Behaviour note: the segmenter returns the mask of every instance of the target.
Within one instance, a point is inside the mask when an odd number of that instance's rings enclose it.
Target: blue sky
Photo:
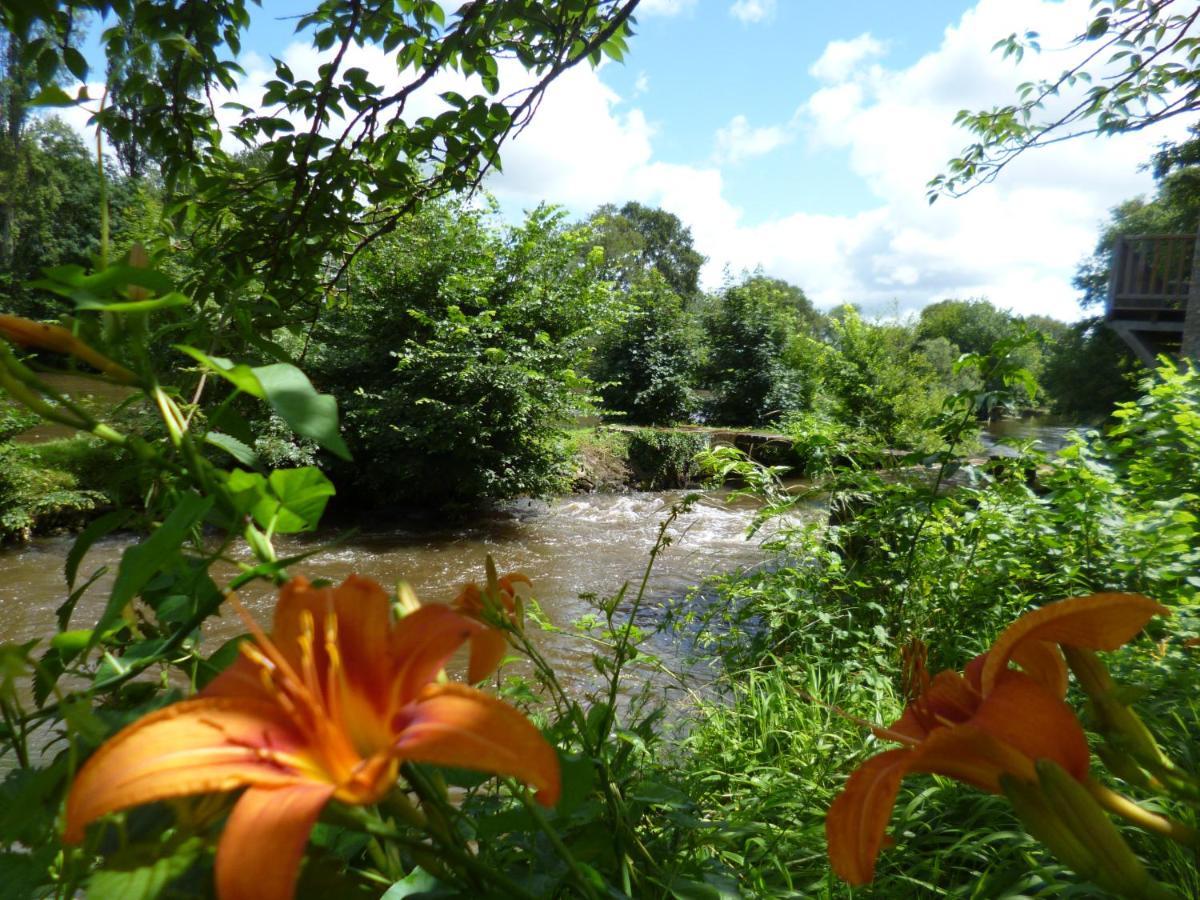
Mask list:
[[[887,45],[892,63],[907,66],[938,45],[945,27],[971,5],[960,0],[926,0],[908,5],[905,15],[896,15],[897,3],[880,0],[856,0],[843,4],[782,0],[766,22],[745,22],[735,19],[721,3],[698,3],[673,16],[643,15],[626,65],[605,67],[601,78],[622,96],[633,97],[639,78],[646,78],[647,90],[637,98],[660,133],[655,148],[664,160],[691,165],[703,165],[712,154],[713,134],[730,120],[732,111],[745,116],[751,125],[771,123],[790,116],[805,97],[821,86],[808,70],[832,39],[852,39],[866,30]],[[815,213],[854,213],[871,207],[875,200],[867,186],[850,170],[844,153],[810,149],[795,141],[772,152],[769,164],[735,164],[727,169],[729,198],[744,208],[750,222],[783,215],[800,207]]]
[[[1089,0],[927,0],[901,5],[881,0],[644,0],[625,64],[575,68],[552,85],[533,124],[504,150],[505,172],[487,182],[510,218],[541,202],[560,203],[581,218],[602,202],[634,200],[672,210],[692,229],[698,247],[709,259],[703,274],[706,287],[718,287],[725,274],[758,269],[800,285],[823,308],[850,301],[877,315],[904,315],[945,297],[983,297],[1020,313],[1042,313],[1069,319],[1080,316],[1071,282],[1077,263],[1091,250],[1111,206],[1154,187],[1140,167],[1162,139],[1181,135],[1185,126],[1111,139],[1070,142],[1020,159],[999,181],[964,198],[927,205],[924,186],[971,137],[951,124],[956,111],[1008,102],[1018,82],[1059,72],[1071,59],[1069,40],[1088,20]],[[247,74],[236,99],[253,105],[271,71],[270,56],[284,57],[297,75],[313,77],[324,58],[292,33],[299,3],[266,0],[244,42]],[[997,39],[1028,28],[1040,31],[1047,51],[1016,66],[990,50]],[[396,78],[394,67],[378,48],[353,48],[345,64],[362,66],[383,83]],[[440,89],[465,87],[449,75]]]

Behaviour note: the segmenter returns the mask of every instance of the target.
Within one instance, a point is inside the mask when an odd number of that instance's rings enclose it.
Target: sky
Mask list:
[[[486,183],[511,219],[542,202],[558,203],[581,218],[603,203],[636,201],[674,212],[691,229],[697,249],[708,258],[702,274],[704,287],[716,290],[726,277],[757,269],[800,286],[821,309],[852,302],[874,315],[906,315],[942,298],[983,298],[1019,314],[1045,314],[1068,320],[1081,316],[1071,280],[1078,262],[1090,253],[1111,207],[1133,196],[1153,192],[1152,178],[1140,169],[1162,140],[1182,138],[1185,122],[1133,135],[1072,141],[1022,156],[998,180],[962,198],[927,203],[925,186],[972,137],[953,123],[955,112],[1011,102],[1017,83],[1059,72],[1073,57],[1067,43],[1088,20],[1088,0],[921,0],[900,5],[892,0],[643,0],[625,62],[571,69],[551,86],[534,121],[503,152],[504,170]],[[282,57],[297,73],[316,71],[322,57],[293,33],[295,2],[266,0],[244,42],[242,102],[253,103],[271,69],[270,56]],[[1040,32],[1044,52],[1016,64],[990,49],[999,38],[1031,29]],[[395,70],[376,47],[352,48],[347,61],[387,80]]]

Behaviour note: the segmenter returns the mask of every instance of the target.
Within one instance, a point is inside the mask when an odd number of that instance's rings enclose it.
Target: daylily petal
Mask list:
[[[243,654],[239,653],[234,662],[212,680],[197,696],[202,697],[239,697],[245,699],[256,699],[265,702],[273,702],[275,694],[263,684],[263,669]]]
[[[988,693],[1020,644],[1027,641],[1040,641],[1105,651],[1116,649],[1136,635],[1155,614],[1170,614],[1167,608],[1140,594],[1100,593],[1084,597],[1071,598],[1046,605],[1021,616],[1002,633],[989,652],[981,678],[983,693]]]
[[[485,628],[471,638],[470,654],[468,672],[468,681],[473,684],[479,683],[498,669],[507,649],[507,641],[503,631],[491,628]]]
[[[395,667],[389,678],[392,688],[392,709],[396,710],[412,701],[426,684],[434,680],[456,650],[483,630],[484,626],[441,604],[430,604],[420,608],[393,625],[391,633],[389,653]]]
[[[1062,652],[1056,644],[1040,640],[1024,640],[1014,646],[1010,659],[1018,665],[1022,671],[1043,686],[1058,698],[1065,698],[1068,687],[1068,670]]]
[[[1088,772],[1089,752],[1086,737],[1076,715],[1068,705],[1028,675],[1015,671],[1002,672],[993,690],[985,697],[978,710],[967,723],[985,732],[1018,751],[1030,760],[1051,758],[1075,778],[1082,779]]]
[[[934,677],[925,691],[909,703],[900,719],[891,725],[887,730],[920,740],[927,736],[933,729],[967,721],[980,704],[980,697],[963,676],[951,670],[944,670]]]
[[[866,760],[851,774],[842,791],[829,808],[826,819],[826,835],[830,862],[837,875],[851,885],[861,885],[872,881],[877,856],[884,841],[887,824],[890,819],[899,787],[915,756],[915,750],[898,749],[885,752]]]
[[[75,779],[68,798],[64,840],[70,844],[82,840],[84,827],[96,818],[115,811],[150,802],[198,793],[228,791],[246,785],[284,785],[321,779],[322,773],[295,727],[272,705],[249,699],[217,697],[179,702],[142,718],[107,741],[85,764]]]
[[[936,730],[918,747],[913,749],[907,770],[948,776],[993,793],[1001,792],[1000,777],[1006,773],[1027,780],[1036,777],[1032,759],[982,729],[969,724],[964,724]]]
[[[300,865],[310,833],[319,814],[333,793],[333,786],[308,783],[276,788],[251,787],[244,792],[235,805],[227,821],[218,846],[215,864],[217,891],[220,900],[291,900]]]
[[[534,786],[538,792],[535,798],[544,805],[554,806],[561,790],[559,762],[555,750],[525,716],[513,707],[481,691],[459,684],[427,686],[417,700],[397,715],[395,753],[403,759],[513,776]]]
[[[376,702],[382,711],[387,700],[390,674],[388,662],[388,641],[391,619],[391,609],[388,595],[377,582],[353,574],[332,592],[333,611],[337,618],[338,647],[348,682]]]
[[[323,636],[325,616],[334,610],[332,588],[314,588],[306,577],[298,576],[288,581],[280,590],[279,597],[275,608],[270,639],[296,673],[301,672],[301,640],[304,633],[304,614],[311,616],[314,635],[313,650],[313,661],[317,676],[323,678],[328,665],[328,658],[323,641],[317,635]]]

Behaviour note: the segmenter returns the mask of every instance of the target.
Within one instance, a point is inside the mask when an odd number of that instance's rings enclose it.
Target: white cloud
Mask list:
[[[1089,0],[981,0],[944,33],[941,44],[905,68],[887,68],[884,43],[868,35],[831,43],[812,68],[822,85],[805,99],[788,126],[756,129],[740,116],[721,129],[716,160],[727,163],[773,146],[782,135],[800,134],[812,148],[841,153],[876,201],[858,213],[836,215],[799,211],[754,223],[733,203],[719,167],[669,164],[654,156],[653,133],[644,116],[595,86],[591,72],[554,87],[541,114],[512,147],[504,176],[491,183],[502,196],[528,205],[545,196],[584,212],[609,189],[608,201],[632,199],[658,204],[680,216],[692,229],[698,248],[711,259],[704,272],[706,286],[717,287],[723,270],[762,267],[801,286],[822,306],[854,301],[873,311],[910,310],[943,298],[984,296],[1018,312],[1077,318],[1076,293],[1070,283],[1077,262],[1092,249],[1110,206],[1153,187],[1148,175],[1137,170],[1164,137],[1163,132],[1069,142],[1021,157],[998,181],[958,200],[943,198],[930,208],[924,186],[971,138],[951,122],[958,108],[991,106],[1013,97],[1016,83],[1062,69],[1063,54],[1028,55],[1019,67],[990,51],[998,35],[1037,27],[1045,45],[1063,47],[1087,14]],[[544,192],[528,173],[510,183],[522,143],[535,140],[539,147],[569,146],[576,149],[542,158]],[[608,153],[573,136],[583,119],[573,114],[572,95],[593,98],[591,109],[607,112],[586,126],[612,145]],[[786,121],[791,109],[782,109],[778,121]]]
[[[716,149],[715,156],[718,162],[737,163],[747,158],[764,155],[791,140],[791,136],[786,129],[780,126],[766,126],[752,129],[744,115],[736,115],[727,126],[718,129],[715,137]]]
[[[777,0],[735,0],[729,11],[731,15],[744,23],[756,23],[773,17],[775,12]]]
[[[696,0],[642,0],[636,11],[636,15],[671,17],[691,9],[695,4]]]
[[[867,61],[882,56],[886,51],[885,45],[868,33],[864,33],[854,38],[847,40],[834,40],[829,43],[822,54],[809,70],[811,75],[821,81],[837,83],[845,80],[853,74],[857,68]]]

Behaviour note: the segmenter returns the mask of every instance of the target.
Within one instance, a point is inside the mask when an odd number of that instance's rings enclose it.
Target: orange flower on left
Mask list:
[[[196,698],[176,703],[134,722],[103,745],[81,769],[68,796],[65,841],[78,843],[88,822],[115,811],[150,802],[187,795],[246,788],[230,814],[216,853],[216,883],[221,900],[284,900],[291,897],[308,836],[323,806],[332,799],[349,804],[377,803],[393,786],[402,760],[425,762],[514,776],[536,787],[538,801],[553,806],[561,789],[556,751],[519,711],[490,695],[464,685],[433,683],[451,655],[484,627],[443,605],[426,605],[397,621],[392,617],[388,595],[373,581],[353,575],[337,588],[318,589],[299,577],[282,588],[270,638],[250,622],[255,640],[242,644],[243,655]]]

